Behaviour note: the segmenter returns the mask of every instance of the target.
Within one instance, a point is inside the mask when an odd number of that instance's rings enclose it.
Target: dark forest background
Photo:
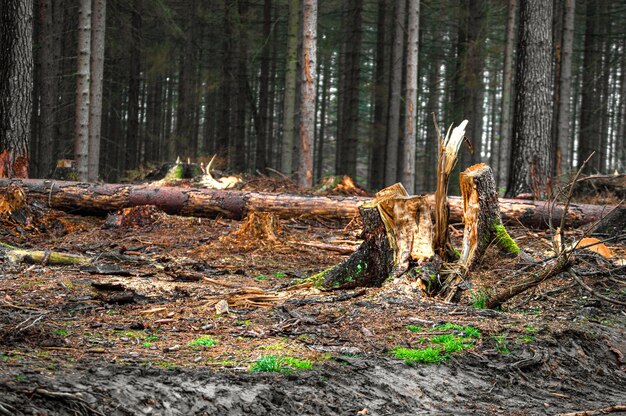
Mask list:
[[[107,0],[106,11],[99,178],[108,182],[127,179],[141,170],[178,158],[205,162],[218,153],[218,167],[235,172],[266,173],[268,167],[290,174],[294,168],[291,149],[297,136],[297,106],[290,106],[301,92],[288,82],[289,63],[303,63],[297,45],[301,12],[299,0]],[[480,160],[493,166],[500,189],[506,189],[511,157],[511,133],[514,122],[515,76],[520,5],[514,0],[424,0],[420,1],[416,115],[417,124],[415,192],[433,191],[436,183],[436,139],[431,113],[435,113],[442,129],[467,117],[470,122],[467,133],[475,152],[462,151],[461,169]],[[400,169],[388,152],[390,140],[402,141],[403,99],[397,111],[390,111],[390,97],[405,92],[392,84],[394,68],[400,66],[403,81],[407,76],[405,58],[392,52],[394,43],[406,41],[408,20],[394,18],[404,0],[319,0],[318,7],[314,156],[313,169],[314,181],[326,175],[351,175],[363,188],[378,189],[397,180]],[[554,0],[552,10],[551,76],[554,86],[549,111],[553,120],[549,154],[552,177],[564,179],[592,151],[596,151],[586,173],[624,172],[626,165],[626,3],[621,0]],[[79,0],[35,0],[33,6],[34,96],[30,159],[30,177],[51,176],[59,159],[73,159],[75,143]],[[299,10],[290,26],[290,10]]]

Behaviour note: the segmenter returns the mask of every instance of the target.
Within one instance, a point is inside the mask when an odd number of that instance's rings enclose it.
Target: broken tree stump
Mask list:
[[[516,256],[520,249],[510,236],[503,225],[501,220],[495,181],[491,167],[481,162],[468,168],[460,174],[460,182],[463,204],[464,235],[460,260],[460,264],[469,271],[475,268],[491,243],[495,243],[505,251]]]

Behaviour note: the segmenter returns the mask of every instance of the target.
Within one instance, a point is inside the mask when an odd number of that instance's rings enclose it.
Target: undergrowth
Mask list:
[[[300,370],[308,370],[312,369],[313,365],[311,361],[294,357],[286,357],[271,355],[266,355],[256,360],[252,365],[249,372],[271,372],[288,373]]]

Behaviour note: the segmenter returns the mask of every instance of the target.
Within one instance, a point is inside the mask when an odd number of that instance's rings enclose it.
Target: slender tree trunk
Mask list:
[[[503,187],[506,188],[509,174],[509,163],[511,155],[511,117],[513,81],[513,54],[516,32],[516,24],[517,0],[508,0],[505,49],[504,50],[504,61],[501,114],[500,137],[498,148],[498,159],[496,172],[497,188]]]
[[[370,189],[380,189],[384,186],[385,158],[387,135],[388,99],[389,94],[388,87],[388,55],[386,52],[388,46],[386,24],[388,20],[389,10],[389,0],[378,0],[377,32],[376,45],[375,79],[374,94],[374,118],[372,152],[370,161],[369,178],[368,184]]]
[[[90,68],[91,46],[91,23],[92,5],[91,0],[80,0],[79,15],[77,65],[76,106],[74,155],[75,159],[75,167],[78,177],[84,181],[88,180],[89,125],[90,103],[90,83],[91,79]]]
[[[245,171],[247,167],[246,158],[246,104],[248,100],[248,92],[249,90],[247,72],[247,36],[245,27],[248,17],[248,7],[247,0],[243,0],[239,2],[239,16],[237,26],[237,32],[238,38],[237,42],[236,93],[236,103],[234,132],[232,151],[230,155],[230,167],[240,172]]]
[[[550,145],[552,113],[552,94],[553,82],[552,78],[551,43],[552,2],[546,2],[542,0],[525,0],[520,5],[520,19],[518,49],[518,58],[516,78],[516,95],[513,130],[513,137],[511,165],[507,195],[512,196],[524,193],[531,193],[536,197],[544,197],[550,194],[549,181],[551,157],[550,152]]]
[[[268,121],[268,97],[269,93],[270,51],[271,22],[272,0],[264,0],[263,27],[263,42],[261,54],[260,84],[259,87],[259,115],[260,125],[257,134],[255,168],[261,172],[267,165],[267,143]]]
[[[298,33],[300,9],[300,4],[299,0],[289,0],[288,42],[287,47],[286,72],[285,79],[285,90],[283,120],[283,128],[281,158],[281,164],[280,168],[285,174],[290,175],[293,173],[293,153],[295,142],[295,126],[296,114],[295,110],[296,100],[297,78],[298,42]]]
[[[126,169],[133,169],[137,167],[139,158],[139,118],[141,63],[141,54],[142,0],[131,3],[131,38],[129,46],[129,65],[128,102],[128,113],[126,143],[125,153],[126,157]]]
[[[574,34],[575,6],[576,0],[565,0],[564,7],[561,47],[559,85],[559,99],[557,109],[557,120],[556,118],[557,129],[556,175],[559,177],[563,174],[567,173],[571,168],[568,162],[570,159],[570,122],[571,116],[570,107],[570,103],[572,92],[572,62]]]
[[[316,152],[318,156],[314,159],[315,165],[315,177],[318,182],[321,179],[323,174],[324,149],[326,130],[327,106],[329,91],[328,91],[330,84],[330,70],[329,57],[327,57],[322,66],[322,77],[323,77],[321,89],[321,96],[319,128]]]
[[[622,51],[620,89],[620,108],[617,125],[617,149],[618,147],[617,161],[618,170],[622,171],[626,171],[626,36],[624,36],[622,40]]]
[[[595,155],[585,167],[585,173],[590,174],[600,172],[600,152],[602,115],[601,116],[602,66],[602,43],[600,15],[600,0],[587,0],[585,39],[583,65],[582,96],[580,122],[580,135],[578,153],[578,166],[580,167],[582,163],[593,151]]]
[[[102,97],[104,66],[105,38],[106,16],[106,0],[93,0],[91,52],[91,75],[89,109],[89,143],[88,166],[88,180],[93,182],[97,180],[99,176],[100,144],[101,138],[102,106]]]
[[[232,6],[228,0],[224,0],[223,38],[222,42],[221,65],[220,106],[221,110],[219,114],[218,130],[218,134],[216,146],[216,153],[223,158],[228,157],[230,152],[230,115],[232,87],[232,24],[233,19],[231,18],[233,5]]]
[[[385,176],[385,185],[387,186],[396,182],[398,178],[397,164],[399,149],[399,137],[401,98],[402,73],[403,63],[405,4],[405,0],[395,0],[394,41],[392,56],[390,90],[389,119],[387,130],[388,134],[387,138]]]
[[[406,89],[404,123],[404,137],[402,153],[403,159],[401,180],[409,194],[413,194],[416,192],[415,181],[416,133],[417,92],[418,80],[418,58],[419,36],[419,20],[420,0],[408,0],[408,27],[407,50],[406,56],[407,62]]]
[[[303,33],[302,52],[303,60],[301,82],[300,121],[298,159],[296,180],[299,185],[305,187],[312,187],[313,160],[313,142],[315,126],[314,121],[315,102],[316,94],[315,88],[317,51],[317,0],[303,0],[303,14],[302,27]]]

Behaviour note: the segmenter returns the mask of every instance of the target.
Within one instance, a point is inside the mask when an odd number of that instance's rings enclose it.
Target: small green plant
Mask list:
[[[143,349],[144,348],[149,348],[154,346],[154,344],[150,342],[146,341],[142,344]]]
[[[154,363],[155,365],[168,370],[173,369],[175,366],[175,364],[171,362],[165,361],[157,361]]]
[[[60,336],[64,337],[68,336],[68,332],[67,329],[63,328],[59,329],[57,329],[53,331],[54,334]]]
[[[470,297],[472,302],[472,306],[475,308],[480,309],[487,309],[487,301],[489,300],[490,296],[490,295],[489,291],[479,291],[477,292],[473,291],[471,292],[470,293]]]
[[[409,324],[411,325],[407,325],[406,328],[408,330],[411,332],[423,332],[424,330],[424,328],[420,326]]]
[[[538,329],[532,326],[527,326],[523,329],[526,331],[532,333],[537,333],[538,331]]]
[[[217,343],[217,341],[213,339],[209,336],[202,336],[194,340],[190,341],[188,345],[191,346],[211,347]]]
[[[521,341],[525,343],[530,343],[535,341],[535,339],[534,337],[529,335],[525,335],[520,338],[520,342]]]
[[[442,331],[457,330],[461,331],[464,330],[464,327],[460,325],[447,322],[447,323],[433,327],[430,331]]]
[[[258,348],[262,350],[276,351],[280,351],[285,349],[288,345],[284,342],[278,342],[273,344],[260,346]]]
[[[267,355],[256,360],[252,365],[250,369],[251,372],[270,372],[289,373],[298,370],[310,370],[313,366],[309,360],[304,360],[294,357],[283,357],[272,355]]]
[[[499,335],[493,337],[496,343],[496,350],[501,354],[509,354],[510,352],[509,348],[508,347],[508,343],[505,336],[503,335]]]
[[[148,335],[145,340],[148,342],[154,342],[159,340],[160,339],[159,336],[153,335]]]
[[[22,374],[15,374],[15,381],[17,382],[21,382],[26,381],[26,376]]]
[[[464,332],[464,336],[467,338],[479,338],[482,336],[481,335],[480,331],[476,328],[468,326],[469,327],[465,327]]]
[[[441,345],[445,350],[447,352],[451,353],[458,352],[473,346],[473,341],[468,341],[463,338],[448,334],[439,335],[432,338],[431,342]]]
[[[5,353],[0,353],[0,361],[7,361],[9,359],[8,355],[4,354]]]
[[[264,281],[267,280],[267,276],[264,275],[260,275],[256,277],[256,280],[260,281]]]
[[[420,349],[413,349],[398,347],[396,347],[392,352],[396,358],[405,360],[406,364],[419,363],[439,363],[447,360],[448,356],[442,353],[440,349],[431,347]]]
[[[277,278],[285,278],[288,276],[283,272],[275,272],[274,276]]]

